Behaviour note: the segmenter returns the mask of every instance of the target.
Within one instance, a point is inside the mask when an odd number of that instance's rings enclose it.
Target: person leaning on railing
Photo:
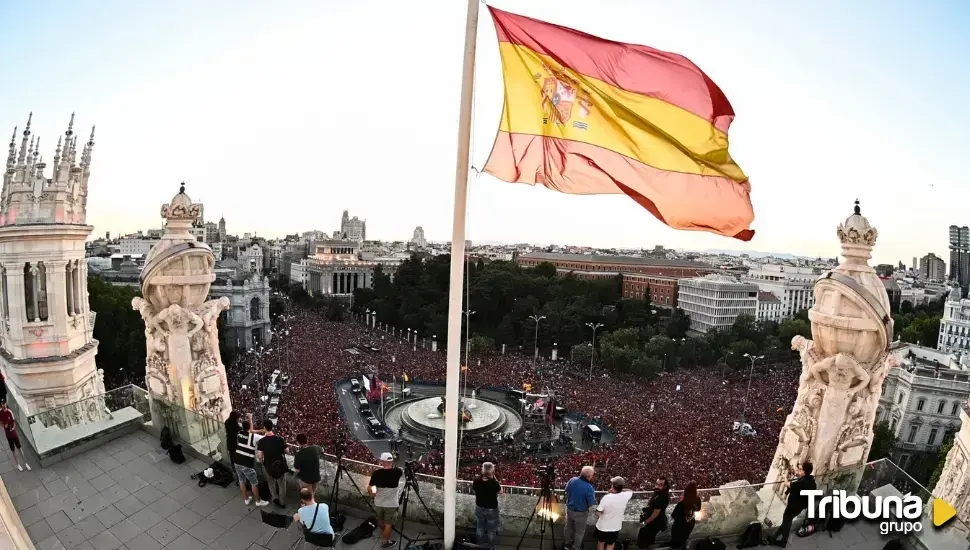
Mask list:
[[[696,482],[692,481],[685,486],[681,501],[675,506],[671,514],[673,522],[671,529],[671,539],[669,547],[675,549],[685,549],[690,535],[695,525],[695,513],[701,510],[701,503],[697,493],[697,486]]]
[[[623,477],[612,477],[609,493],[603,496],[595,511],[597,518],[594,530],[594,537],[597,542],[597,550],[612,550],[617,540],[622,527],[625,509],[633,494],[631,490],[625,488],[626,483]]]
[[[233,447],[233,455],[231,460],[233,464],[244,503],[248,505],[252,500],[247,491],[247,481],[251,487],[256,501],[255,505],[260,507],[270,504],[259,495],[259,479],[255,467],[256,441],[257,435],[251,431],[251,415],[242,423],[241,430],[236,433],[236,441]]]
[[[308,445],[308,438],[306,434],[301,433],[295,436],[299,447],[294,456],[294,470],[300,485],[301,489],[309,489],[311,493],[315,495],[317,486],[321,479],[320,472],[320,461],[321,455],[319,447]]]
[[[595,469],[591,466],[583,466],[579,475],[570,479],[565,486],[566,502],[566,523],[564,532],[565,542],[564,550],[577,550],[582,548],[583,541],[589,516],[589,510],[596,505],[595,496],[595,491],[592,484]]]
[[[495,478],[495,465],[490,462],[484,462],[482,466],[482,473],[472,482],[472,489],[476,497],[476,532],[478,544],[494,548],[500,525],[500,517],[498,507],[498,496],[502,491],[501,485]]]
[[[637,539],[637,547],[645,548],[654,543],[657,534],[666,528],[666,509],[669,503],[669,483],[666,478],[661,477],[656,480],[655,491],[648,502],[648,506],[642,509],[640,528]]]

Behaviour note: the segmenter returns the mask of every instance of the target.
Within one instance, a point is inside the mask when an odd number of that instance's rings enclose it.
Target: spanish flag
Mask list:
[[[542,185],[569,194],[626,194],[671,228],[708,231],[746,241],[755,234],[749,227],[754,218],[748,179],[728,153],[728,130],[735,113],[718,86],[687,58],[643,46],[608,41],[589,34],[489,7],[497,30],[505,87],[505,103],[500,128],[484,170],[502,181]]]

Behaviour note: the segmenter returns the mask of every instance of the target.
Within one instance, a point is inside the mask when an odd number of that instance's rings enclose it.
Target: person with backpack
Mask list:
[[[798,478],[792,481],[788,481],[784,484],[788,489],[788,501],[783,514],[783,521],[774,535],[773,540],[774,544],[781,547],[786,547],[793,521],[808,505],[808,496],[802,492],[816,489],[816,483],[812,474],[813,466],[810,462],[806,462],[799,467],[797,472]]]
[[[257,474],[254,468],[254,462],[256,451],[256,435],[251,430],[250,420],[243,421],[241,431],[237,431],[232,460],[240,489],[245,504],[249,504],[254,496],[257,508],[270,504],[261,497],[258,487],[259,483]],[[252,489],[253,497],[250,497],[247,491],[247,481]]]
[[[285,508],[286,481],[285,476],[289,469],[285,459],[285,451],[286,445],[283,439],[273,432],[274,424],[267,418],[264,422],[265,435],[257,442],[257,455],[260,463],[262,463],[267,474],[267,482],[275,505],[280,508]]]
[[[697,486],[696,482],[692,481],[686,485],[682,499],[674,508],[671,514],[673,522],[671,529],[671,539],[669,547],[676,549],[685,549],[691,533],[695,525],[695,513],[701,510],[701,503],[697,493]]]
[[[306,434],[301,433],[296,436],[297,443],[300,447],[294,456],[294,470],[301,488],[307,488],[315,495],[317,484],[321,481],[320,468],[320,448],[316,446],[312,446],[308,444],[308,438]]]

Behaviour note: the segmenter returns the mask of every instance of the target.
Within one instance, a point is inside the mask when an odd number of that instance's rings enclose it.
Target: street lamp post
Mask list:
[[[470,330],[470,316],[474,315],[477,312],[474,310],[465,310],[463,312],[466,318],[465,331],[465,361],[464,363],[467,368],[469,361],[469,356],[470,350],[469,346]]]
[[[745,396],[742,414],[741,419],[741,424],[745,423],[746,414],[746,410],[751,383],[753,376],[753,372],[756,361],[765,357],[763,356],[753,356],[747,353],[743,355],[751,360],[751,368],[749,372],[749,380]]]
[[[538,330],[540,321],[546,318],[545,316],[530,315],[529,318],[535,322],[534,350],[534,360],[533,365],[535,369],[538,356],[538,347],[537,343],[538,339]]]
[[[604,325],[601,323],[592,323],[590,322],[585,324],[592,329],[592,334],[591,353],[590,366],[589,370],[588,381],[591,381],[593,367],[594,363],[595,347],[595,338],[597,329]]]

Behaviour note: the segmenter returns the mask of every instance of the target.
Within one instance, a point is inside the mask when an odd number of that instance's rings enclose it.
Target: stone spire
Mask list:
[[[856,200],[853,212],[836,230],[844,258],[838,267],[822,275],[814,286],[815,303],[809,312],[814,341],[796,335],[792,342],[792,348],[799,351],[803,368],[796,401],[780,435],[780,441],[767,482],[786,481],[798,465],[807,461],[813,463],[820,485],[824,486],[846,468],[865,463],[872,440],[872,427],[886,372],[892,361],[887,349],[892,340],[893,328],[886,289],[868,262],[879,233],[864,217]]]
[[[53,172],[49,179],[44,172],[47,166],[41,153],[41,139],[31,134],[32,113],[24,130],[19,151],[12,140],[9,147],[7,169],[3,175],[3,191],[0,197],[0,225],[49,223],[58,224],[84,224],[86,217],[87,187],[91,149],[93,145],[93,134],[81,155],[82,167],[77,167],[77,137],[73,130],[75,120],[73,112],[67,128],[59,139],[54,153]]]
[[[8,169],[12,169],[15,164],[16,160],[16,136],[18,128],[15,126],[9,145],[8,151],[8,155],[6,165]]]
[[[89,168],[91,161],[91,154],[94,146],[95,126],[92,126],[90,137],[87,143],[85,144],[84,149],[82,154],[81,165],[84,168]]]
[[[217,322],[220,313],[230,306],[228,298],[206,301],[211,283],[215,280],[214,256],[206,244],[197,241],[190,231],[193,222],[200,217],[202,208],[186,194],[184,181],[172,200],[161,207],[161,215],[166,221],[166,232],[148,254],[141,275],[142,296],[133,300],[132,307],[141,313],[146,324],[146,385],[149,391],[189,411],[224,420],[231,409],[225,369],[220,360]],[[186,427],[184,436],[190,444],[206,436],[205,426],[197,414],[176,411]]]
[[[30,128],[32,120],[32,111],[29,115],[27,123],[24,131],[22,140],[20,150],[17,161],[17,166],[23,166],[27,149],[27,144],[29,136],[31,135]]]

